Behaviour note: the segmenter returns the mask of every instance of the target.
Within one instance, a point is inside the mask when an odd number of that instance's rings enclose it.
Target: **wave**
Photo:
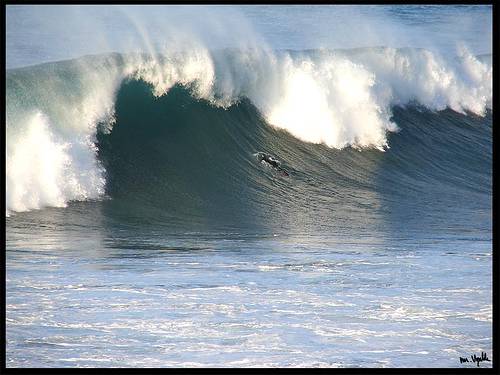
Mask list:
[[[230,189],[241,183],[220,190],[220,184],[212,185],[211,200],[206,193],[189,194],[190,189],[210,180],[208,173],[218,173],[229,181],[243,179],[251,186],[261,185],[254,160],[247,155],[265,151],[279,158],[292,170],[292,177],[308,179],[303,162],[319,163],[343,182],[365,187],[367,179],[363,171],[376,154],[398,144],[404,137],[396,117],[412,113],[408,121],[414,141],[426,135],[422,142],[436,143],[434,122],[454,116],[452,123],[480,122],[486,130],[492,105],[492,75],[491,58],[477,58],[464,49],[456,58],[446,60],[430,51],[418,49],[370,48],[351,50],[274,51],[263,49],[236,50],[230,49],[209,51],[197,45],[189,48],[172,49],[162,54],[105,54],[11,70],[7,70],[7,212],[29,210],[48,206],[65,207],[70,201],[99,199],[106,195],[116,196],[124,192],[138,191],[140,178],[144,177],[147,187],[167,198],[174,208],[176,199],[196,196],[204,202],[242,202]],[[442,111],[447,108],[461,115],[440,114],[425,122],[420,111],[414,112],[419,105],[427,111]],[[449,124],[451,141],[464,132],[455,125]],[[470,138],[484,137],[483,130],[475,129]],[[459,186],[482,190],[468,180]],[[413,167],[408,164],[403,172],[410,179]],[[352,159],[349,165],[339,163],[346,154]],[[414,176],[415,185],[424,180],[430,176]],[[153,145],[156,137],[155,155],[144,148]],[[166,167],[160,170],[151,166],[153,162]],[[399,106],[411,106],[400,114]],[[405,144],[411,151],[412,141]],[[448,154],[447,163],[453,162]]]

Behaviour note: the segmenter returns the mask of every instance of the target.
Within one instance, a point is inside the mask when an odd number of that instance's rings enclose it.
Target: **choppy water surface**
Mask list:
[[[406,366],[459,367],[459,357],[486,351],[491,356],[491,250],[489,241],[444,238],[430,240],[357,238],[352,240],[319,237],[249,236],[221,233],[209,235],[190,233],[170,239],[131,237],[129,231],[100,239],[96,232],[92,236],[64,238],[48,229],[39,230],[41,240],[36,243],[26,241],[22,231],[10,235],[7,262],[7,349],[8,366],[343,366],[353,367]]]

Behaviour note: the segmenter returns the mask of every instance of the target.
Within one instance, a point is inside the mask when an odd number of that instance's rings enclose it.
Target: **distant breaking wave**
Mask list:
[[[7,71],[7,214],[49,206],[64,207],[69,201],[99,199],[118,186],[113,172],[106,169],[113,165],[113,152],[106,137],[115,131],[117,114],[115,104],[123,87],[137,81],[146,83],[155,98],[163,97],[176,87],[184,87],[195,101],[202,101],[215,110],[232,111],[243,101],[249,101],[271,128],[282,129],[301,141],[325,145],[333,149],[351,148],[356,150],[375,149],[382,151],[389,147],[388,134],[399,130],[393,117],[394,106],[418,105],[434,112],[448,108],[456,112],[473,116],[485,116],[492,107],[492,69],[490,56],[475,57],[465,49],[452,59],[445,59],[427,50],[415,49],[373,48],[350,50],[275,51],[265,50],[236,50],[230,49],[210,51],[200,46],[156,55],[136,54],[112,54],[84,57],[74,60],[39,65]],[[256,131],[243,110],[232,121],[239,130],[244,123],[248,131]],[[270,145],[254,143],[252,151],[273,150]],[[145,116],[140,126],[145,130],[153,120]],[[135,102],[129,102],[127,110],[133,117]],[[170,135],[175,138],[178,134],[173,130]],[[187,105],[185,100],[174,105]],[[207,129],[215,125],[207,122]],[[156,114],[168,117],[169,113]],[[133,130],[128,136],[135,137]],[[141,142],[139,135],[134,141]]]

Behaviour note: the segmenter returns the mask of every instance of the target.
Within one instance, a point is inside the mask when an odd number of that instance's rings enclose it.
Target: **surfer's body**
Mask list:
[[[289,176],[288,172],[284,169],[281,166],[279,161],[275,159],[271,156],[260,151],[257,155],[258,160],[262,163],[264,163],[269,166],[280,172],[283,176]]]

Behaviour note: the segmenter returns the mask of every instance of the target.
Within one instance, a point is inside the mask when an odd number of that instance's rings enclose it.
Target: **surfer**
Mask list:
[[[289,176],[288,172],[284,169],[281,166],[278,160],[274,159],[273,157],[262,152],[261,152],[259,153],[258,154],[258,159],[261,163],[264,162],[278,171],[284,176]]]
[[[279,162],[271,157],[272,156],[262,153],[260,153],[259,156],[259,161],[263,161],[276,168],[280,167]]]

